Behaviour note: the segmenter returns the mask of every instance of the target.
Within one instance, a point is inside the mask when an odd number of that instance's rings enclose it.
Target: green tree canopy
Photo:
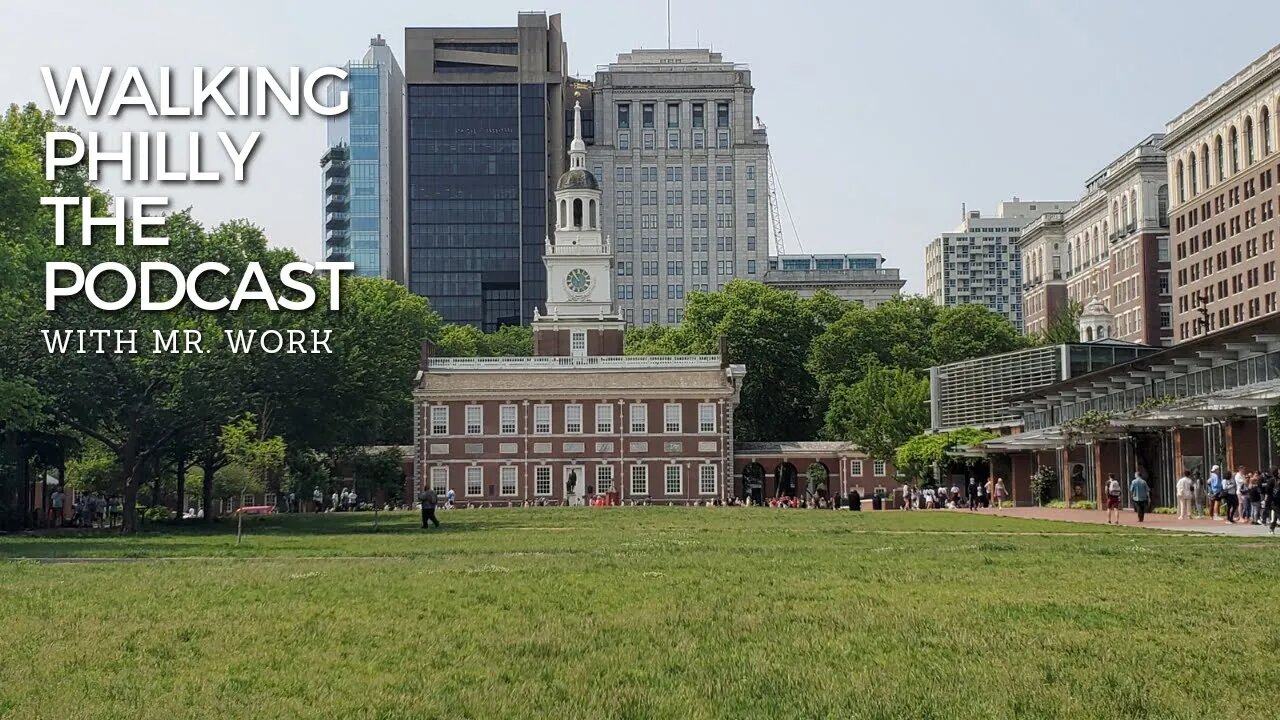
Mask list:
[[[947,432],[928,434],[922,433],[910,438],[898,448],[895,454],[895,466],[898,470],[914,480],[921,481],[933,479],[933,467],[950,464],[951,458],[948,454],[959,448],[973,446],[996,437],[995,433],[975,428],[963,428]]]
[[[833,395],[826,416],[825,432],[830,437],[852,442],[876,458],[892,459],[897,448],[927,427],[929,420],[929,382],[906,370],[883,365],[872,357],[863,359],[865,371],[861,379],[852,385],[839,387]]]
[[[1056,345],[1079,342],[1079,327],[1078,322],[1084,306],[1078,301],[1070,300],[1052,316],[1045,330],[1035,335],[1032,339],[1036,345]]]
[[[940,365],[1022,349],[1029,346],[1028,341],[1005,316],[980,305],[972,304],[962,304],[941,309],[929,332],[935,363]]]

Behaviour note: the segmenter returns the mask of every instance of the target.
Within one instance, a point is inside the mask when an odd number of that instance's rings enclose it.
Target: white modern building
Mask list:
[[[1018,240],[1023,227],[1045,213],[1063,212],[1075,205],[1073,201],[1021,201],[1015,196],[1012,201],[1000,202],[995,216],[983,216],[980,211],[968,211],[954,230],[937,236],[927,247],[925,253],[927,296],[939,305],[981,304],[1007,317],[1019,330],[1023,330],[1022,283],[1022,269]]]
[[[593,85],[593,144],[588,149],[588,167],[597,177],[608,180],[614,189],[604,197],[603,229],[616,248],[616,301],[627,323],[643,325],[680,323],[689,293],[718,290],[734,278],[761,280],[767,269],[769,252],[768,145],[765,129],[755,121],[750,69],[703,48],[678,50],[638,50],[618,55],[617,62],[598,68]]]

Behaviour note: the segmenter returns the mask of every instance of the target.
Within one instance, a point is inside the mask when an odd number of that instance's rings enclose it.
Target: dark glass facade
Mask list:
[[[546,291],[542,255],[547,232],[547,181],[546,88],[541,84],[411,84],[408,89],[409,261],[409,288],[427,297],[446,322],[469,324],[487,331],[505,325],[528,324],[535,308],[545,302]]]

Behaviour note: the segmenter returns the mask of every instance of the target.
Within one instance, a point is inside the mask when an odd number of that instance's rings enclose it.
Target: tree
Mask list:
[[[939,311],[935,322],[930,329],[930,339],[935,363],[939,365],[998,354],[1028,347],[1028,341],[1005,316],[982,305],[964,304],[944,308]]]
[[[962,428],[948,432],[928,434],[922,433],[910,438],[897,449],[895,455],[895,468],[910,478],[919,481],[935,479],[934,468],[949,465],[955,460],[950,455],[956,448],[973,446],[997,436],[993,432],[972,428]],[[962,461],[966,465],[973,464],[970,458]]]
[[[235,480],[240,484],[239,494],[262,491],[268,484],[269,477],[283,469],[286,453],[285,440],[279,436],[267,436],[257,423],[253,415],[247,414],[238,420],[222,427],[220,441],[224,453],[234,466],[238,466],[246,471]],[[237,514],[237,544],[241,541],[243,512]]]
[[[867,370],[856,384],[839,387],[833,395],[826,416],[826,433],[831,437],[849,441],[876,458],[892,458],[897,448],[925,429],[929,422],[929,383],[906,370],[881,364],[871,356],[862,361]]]
[[[1033,337],[1034,345],[1056,345],[1079,342],[1079,329],[1078,322],[1084,306],[1078,301],[1070,300],[1055,313],[1044,330]]]
[[[880,364],[912,371],[923,371],[935,364],[935,353],[930,332],[940,309],[929,300],[919,297],[896,298],[873,309],[855,305],[847,309],[841,317],[827,326],[813,341],[808,357],[807,367],[813,375],[823,396],[828,398],[841,386],[850,386],[860,379],[866,367],[863,358],[872,357]]]
[[[815,382],[805,366],[808,349],[818,329],[808,303],[789,292],[756,282],[736,280],[728,284],[722,292],[693,294],[687,302],[684,319],[678,327],[659,330],[642,330],[626,341],[627,354],[718,354],[720,336],[727,338],[729,361],[749,366],[734,419],[736,438],[743,441],[764,440],[795,440],[812,438],[817,425]]]

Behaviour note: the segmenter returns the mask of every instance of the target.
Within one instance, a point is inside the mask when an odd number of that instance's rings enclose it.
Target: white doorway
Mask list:
[[[585,506],[586,482],[584,467],[575,465],[565,467],[563,477],[563,490],[568,506]]]

